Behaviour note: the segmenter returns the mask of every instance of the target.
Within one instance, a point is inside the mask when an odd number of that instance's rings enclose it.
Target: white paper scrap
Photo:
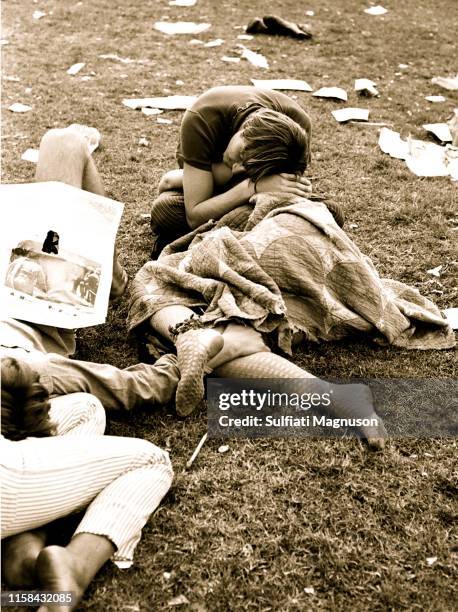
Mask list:
[[[248,41],[253,39],[254,37],[253,35],[247,34],[241,34],[237,36],[237,39],[242,40],[244,40]]]
[[[431,79],[431,82],[444,88],[448,90],[458,90],[458,74],[453,77],[435,77]]]
[[[377,15],[382,15],[388,12],[385,8],[379,5],[375,6],[373,6],[364,10],[365,13],[372,15],[379,16]]]
[[[361,94],[364,95],[378,96],[380,94],[376,88],[375,84],[372,80],[365,78],[360,78],[355,80],[354,89]]]
[[[269,80],[255,79],[251,79],[252,84],[257,87],[274,90],[285,90],[304,91],[308,92],[313,91],[309,84],[303,80],[293,79],[275,79]]]
[[[450,308],[443,311],[449,324],[451,328],[455,330],[458,329],[458,308]]]
[[[314,16],[315,14],[313,10],[308,10],[304,13],[308,16]]]
[[[65,72],[70,75],[76,75],[85,65],[84,61],[73,65]]]
[[[126,106],[135,110],[140,108],[147,107],[170,110],[186,110],[194,103],[197,98],[196,96],[187,96],[173,95],[172,96],[134,99],[124,99],[122,103]]]
[[[39,150],[31,148],[29,148],[21,155],[21,160],[27,161],[33,163],[38,163],[39,155]]]
[[[9,110],[13,112],[23,113],[32,110],[32,107],[21,103],[14,103],[8,107]]]
[[[255,66],[261,68],[268,69],[269,65],[267,59],[261,54],[255,52],[247,48],[240,44],[240,46],[243,50],[241,57],[245,59]]]
[[[426,131],[430,132],[436,136],[440,141],[445,142],[452,142],[452,135],[448,124],[444,123],[437,123],[433,124],[425,124],[422,126]]]
[[[156,108],[141,107],[141,112],[146,116],[152,116],[160,114],[164,111],[163,110]]]
[[[171,0],[169,3],[170,6],[177,6],[186,7],[193,6],[195,5],[197,0]]]
[[[42,11],[38,10],[35,10],[32,15],[32,17],[34,20],[38,20],[46,16],[46,13]]]
[[[223,39],[213,39],[215,40],[208,41],[208,42],[204,44],[204,47],[210,48],[220,46],[225,42]]]
[[[231,448],[227,445],[220,445],[218,449],[218,453],[223,454],[229,451],[230,449]]]
[[[368,121],[369,115],[369,110],[359,108],[349,107],[332,111],[332,114],[338,122],[343,123],[351,120],[356,121]]]
[[[157,30],[169,35],[182,34],[198,34],[203,32],[207,30],[212,26],[208,23],[182,22],[155,22],[153,27]]]
[[[304,593],[309,594],[315,594],[315,591],[314,587],[304,587]]]
[[[223,56],[222,55],[221,60],[229,63],[239,63],[240,61],[240,57],[233,57],[227,56]]]
[[[446,100],[446,98],[444,96],[440,95],[431,95],[429,96],[425,96],[425,99],[430,102],[434,103],[438,103],[445,102]]]
[[[441,265],[440,265],[435,268],[427,270],[427,273],[434,276],[438,278],[440,277],[440,273],[443,266]]]
[[[323,87],[311,94],[316,97],[336,98],[345,101],[348,99],[347,93],[344,89],[337,87]]]
[[[142,136],[142,137],[139,138],[138,144],[141,146],[149,146],[150,143],[148,139],[147,138]]]
[[[203,45],[204,43],[205,42],[199,39],[191,39],[189,42],[189,44],[194,45]]]
[[[169,119],[158,117],[157,119],[157,123],[161,124],[165,124],[168,125],[173,124],[173,121]]]
[[[128,64],[133,63],[137,60],[135,60],[128,58],[121,57],[116,54],[111,53],[109,54],[105,54],[99,55],[99,58],[104,59],[109,59],[123,63]]]

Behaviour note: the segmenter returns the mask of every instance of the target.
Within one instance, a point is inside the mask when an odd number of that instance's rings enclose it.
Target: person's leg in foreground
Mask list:
[[[154,330],[175,343],[181,374],[181,379],[177,386],[176,403],[177,412],[184,417],[191,413],[204,396],[203,376],[213,371],[216,376],[224,378],[289,379],[310,379],[311,390],[315,392],[329,392],[330,384],[323,381],[284,358],[269,351],[263,342],[261,334],[250,327],[233,323],[227,326],[222,333],[217,329],[203,327],[191,309],[177,305],[164,308],[151,317],[150,324]],[[370,418],[377,418],[374,409],[370,389],[364,385],[333,385],[333,400],[329,410],[335,417]],[[378,418],[379,426],[362,428],[361,431],[371,447],[377,449],[383,447],[386,434],[382,421]]]
[[[80,403],[85,401],[90,413],[84,418],[84,409],[80,408],[80,416],[71,427],[69,411],[62,410],[67,398],[61,398],[61,406],[54,407],[54,415],[59,412],[66,435],[44,438],[31,438],[17,442],[3,440],[2,465],[2,537],[19,535],[14,546],[14,537],[9,539],[4,550],[4,576],[12,586],[30,585],[36,578],[42,590],[74,592],[78,601],[96,573],[109,558],[130,563],[142,528],[169,488],[173,474],[167,453],[144,440],[94,435],[103,433],[104,421],[100,417],[101,406],[97,399],[78,394]],[[46,532],[32,530],[87,506],[86,513],[67,547],[45,546]],[[72,606],[41,606],[40,611],[53,610],[71,610]],[[72,411],[75,407],[76,397],[70,399]],[[92,424],[93,434],[88,436]]]
[[[105,191],[99,174],[84,137],[80,134],[69,129],[51,129],[43,137],[40,144],[39,158],[35,176],[36,182],[51,181],[58,181],[105,197]],[[127,274],[119,262],[115,247],[113,262],[113,277],[110,298],[120,297],[125,291],[128,281]]]

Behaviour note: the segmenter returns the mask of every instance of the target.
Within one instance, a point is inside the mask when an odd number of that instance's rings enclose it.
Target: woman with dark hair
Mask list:
[[[181,125],[177,156],[179,170],[173,170],[165,174],[159,183],[159,195],[153,203],[151,213],[151,225],[153,233],[153,258],[156,259],[164,245],[211,219],[219,219],[230,212],[233,226],[248,218],[251,208],[248,203],[253,193],[274,191],[303,196],[311,191],[310,181],[303,174],[310,160],[311,122],[306,112],[293,100],[283,93],[249,86],[219,86],[204,92],[186,112]]]
[[[129,566],[143,527],[170,487],[173,474],[168,454],[146,440],[104,436],[105,414],[103,407],[96,397],[86,393],[75,393],[50,400],[47,391],[40,383],[38,374],[25,362],[7,358],[2,360],[2,424],[0,472],[1,476],[2,538],[7,538],[2,545],[2,559],[3,577],[10,586],[18,588],[39,587],[45,591],[74,593],[73,602],[55,599],[53,604],[40,606],[40,612],[55,610],[73,610],[100,567],[111,558],[123,567]],[[85,508],[85,513],[68,544],[64,546],[47,545],[47,523]]]

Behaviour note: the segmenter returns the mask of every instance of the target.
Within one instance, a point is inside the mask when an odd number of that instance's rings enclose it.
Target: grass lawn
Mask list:
[[[315,89],[336,84],[349,92],[349,105],[370,108],[370,122],[384,122],[403,135],[429,139],[421,124],[446,121],[458,104],[458,94],[433,85],[430,77],[457,73],[456,44],[458,17],[456,0],[386,1],[389,12],[380,18],[363,13],[369,2],[353,0],[283,0],[197,1],[196,7],[170,7],[167,0],[82,0],[3,0],[3,11],[3,88],[2,172],[4,182],[32,181],[35,166],[19,159],[26,147],[37,147],[46,129],[76,122],[98,127],[104,142],[94,155],[110,196],[126,204],[119,234],[122,261],[132,276],[147,259],[150,249],[149,224],[141,215],[148,212],[161,172],[173,166],[181,112],[164,113],[174,124],[164,125],[120,104],[123,98],[176,94],[198,94],[217,84],[250,84],[250,78],[303,78]],[[185,464],[207,424],[204,408],[185,422],[165,409],[110,422],[109,433],[143,437],[170,449],[176,473],[174,488],[144,530],[133,568],[123,572],[108,564],[97,576],[82,603],[80,610],[142,612],[171,609],[177,596],[187,598],[179,608],[198,612],[234,610],[456,610],[458,545],[452,526],[456,523],[456,440],[394,439],[382,455],[371,454],[357,440],[289,440],[231,441],[229,453],[218,454],[218,440],[206,444],[192,472],[183,472]],[[313,119],[312,163],[308,171],[316,190],[325,192],[345,205],[348,232],[382,274],[411,284],[444,308],[458,305],[456,280],[457,188],[446,178],[417,179],[402,162],[382,154],[377,144],[379,126],[357,124],[339,125],[330,113],[345,104],[291,91]],[[449,378],[456,374],[455,351],[419,352],[382,348],[363,342],[346,342],[304,346],[293,360],[317,375],[338,377]],[[106,325],[79,332],[79,358],[127,366],[138,360],[136,344],[125,333],[127,297],[111,308]],[[236,56],[238,36],[251,18],[273,13],[312,27],[313,40],[301,41],[260,35],[244,44],[268,57],[270,70],[257,69],[246,61],[231,65],[220,60],[222,55]],[[223,46],[211,48],[188,44],[192,36],[168,36],[153,29],[155,20],[211,22],[211,30],[196,37],[205,40],[224,38]],[[381,97],[361,101],[353,91],[354,78],[368,77],[377,83]],[[6,108],[15,101],[33,106],[30,113],[11,113]],[[86,64],[77,76],[69,76],[65,70],[78,61]],[[424,100],[430,94],[444,94],[446,101],[437,105]],[[105,53],[135,60],[128,63],[99,57]],[[443,264],[440,279],[425,271]],[[35,9],[48,13],[40,20],[31,18]],[[149,139],[149,146],[138,145],[141,135]],[[438,557],[431,566],[425,559]]]

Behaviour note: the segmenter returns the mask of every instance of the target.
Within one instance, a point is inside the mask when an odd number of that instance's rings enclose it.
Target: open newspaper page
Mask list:
[[[2,315],[37,323],[72,329],[103,323],[106,319],[112,276],[113,255],[116,235],[123,209],[122,203],[57,182],[4,185],[0,186],[0,267]]]

